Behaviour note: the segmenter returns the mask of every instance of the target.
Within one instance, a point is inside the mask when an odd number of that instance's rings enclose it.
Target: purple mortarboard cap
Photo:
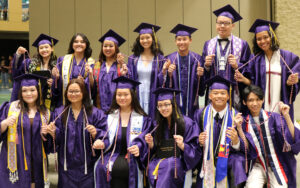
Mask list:
[[[48,44],[52,46],[52,41],[54,46],[58,41],[58,40],[54,38],[44,34],[40,34],[38,38],[33,42],[32,46],[37,47],[38,47],[43,44]]]
[[[133,31],[138,33],[141,34],[152,34],[153,32],[152,27],[156,33],[161,27],[159,26],[147,23],[142,23]]]
[[[176,34],[176,38],[178,36],[191,36],[191,34],[195,32],[195,31],[199,29],[195,28],[181,24],[177,24],[170,32]]]
[[[140,84],[141,84],[140,82],[133,80],[124,76],[120,76],[122,77],[119,77],[113,80],[113,83],[114,81],[117,85],[117,87],[115,88],[120,89],[134,89]]]
[[[215,76],[206,81],[205,84],[207,87],[208,85],[210,90],[218,89],[222,89],[229,90],[230,86],[230,85],[234,85],[236,84],[218,75],[216,76]]]
[[[258,19],[253,23],[253,24],[249,30],[249,32],[252,32],[256,34],[257,33],[264,31],[268,31],[270,30],[269,25],[271,25],[272,29],[275,30],[279,25],[279,23],[274,22],[266,20]]]
[[[152,93],[156,94],[156,95],[158,99],[156,100],[160,101],[167,100],[172,100],[174,96],[174,92],[176,96],[181,91],[177,90],[170,88],[158,88]]]
[[[114,31],[111,29],[104,34],[99,40],[102,44],[105,40],[106,40],[114,42],[116,45],[121,46],[126,40]]]
[[[225,6],[219,9],[218,9],[213,12],[217,17],[222,16],[228,17],[228,18],[232,19],[232,23],[236,22],[242,19],[242,18],[239,14],[232,6],[228,4],[228,5]]]
[[[37,86],[39,82],[38,80],[41,79],[47,79],[46,77],[38,76],[40,75],[30,74],[23,74],[15,78],[15,81],[20,82],[21,87],[26,86]]]

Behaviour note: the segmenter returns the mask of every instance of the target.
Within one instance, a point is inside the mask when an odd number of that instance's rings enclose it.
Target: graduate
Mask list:
[[[209,95],[210,103],[204,108],[196,111],[194,117],[200,128],[199,143],[203,153],[202,152],[201,160],[197,167],[198,171],[196,186],[200,188],[221,187],[234,187],[233,179],[234,181],[233,173],[231,169],[231,165],[232,161],[231,154],[232,153],[239,148],[240,142],[239,136],[235,127],[233,119],[236,113],[235,109],[231,107],[232,102],[230,100],[230,91],[233,83],[219,76],[216,76],[205,82],[210,87]]]
[[[57,66],[53,68],[52,74],[55,79],[52,85],[52,94],[56,101],[56,107],[60,107],[61,105],[65,105],[64,102],[65,101],[64,96],[65,91],[69,81],[75,78],[79,78],[84,79],[89,96],[91,99],[91,92],[90,87],[93,82],[93,74],[92,69],[94,65],[94,60],[91,56],[92,54],[92,50],[90,46],[90,43],[88,39],[85,35],[81,33],[76,33],[71,39],[69,45],[68,54],[64,56],[58,58],[57,62]]]
[[[205,80],[209,79],[216,75],[218,75],[232,82],[235,82],[234,75],[236,69],[249,60],[251,53],[249,46],[247,42],[233,35],[232,32],[235,26],[235,22],[240,21],[242,18],[233,8],[230,4],[225,6],[213,12],[217,16],[216,23],[216,31],[218,34],[217,36],[205,42],[202,53],[202,57],[204,65],[205,71]],[[233,106],[239,110],[241,105],[240,97],[239,93],[241,93],[244,86],[238,83],[233,89],[233,93],[232,97],[233,101]],[[239,72],[243,72],[242,68]],[[205,94],[208,95],[208,93]]]
[[[94,100],[95,106],[101,109],[106,112],[110,107],[112,100],[114,91],[116,90],[116,83],[111,81],[117,78],[117,77],[122,76],[127,74],[128,70],[126,63],[124,63],[124,57],[120,54],[119,48],[126,40],[114,31],[110,29],[109,31],[102,36],[99,40],[102,44],[99,59],[99,61],[95,63],[94,69],[93,71],[95,83],[93,84]]]
[[[196,165],[198,163],[201,152],[198,142],[199,128],[195,121],[181,114],[180,110],[177,106],[175,98],[175,93],[179,94],[178,90],[167,88],[159,88],[154,92],[158,96],[156,116],[157,127],[153,136],[149,133],[144,137],[149,146],[151,154],[151,160],[149,164],[148,176],[151,187],[168,187],[172,188],[177,187],[192,187],[192,170]]]
[[[48,109],[55,106],[54,101],[51,96],[51,86],[53,82],[51,75],[52,69],[56,66],[57,58],[54,52],[54,45],[57,45],[58,40],[50,36],[44,34],[40,34],[37,39],[33,42],[32,46],[37,47],[37,54],[34,55],[32,59],[29,56],[27,49],[21,46],[18,48],[12,62],[12,75],[13,79],[25,73],[35,73],[38,71],[44,72],[44,76],[49,76],[48,80],[42,82],[43,98],[45,105]],[[19,82],[14,82],[13,87],[12,93],[10,101],[14,101],[18,99],[18,92],[20,88]]]
[[[159,74],[162,69],[164,58],[158,41],[156,36],[156,32],[161,28],[158,26],[146,23],[142,23],[133,31],[139,33],[138,37],[137,37],[132,50],[134,54],[129,57],[128,62],[128,67],[131,74],[131,78],[142,83],[137,87],[138,94],[138,98],[141,106],[148,115],[152,118],[154,118],[154,115],[156,103],[155,95],[152,93],[155,89],[162,85],[163,80],[163,76],[161,75],[161,79],[158,78]]]
[[[175,41],[178,51],[172,53],[166,57],[169,61],[165,62],[163,68],[163,72],[164,76],[167,76],[167,82],[165,83],[165,87],[171,87],[183,91],[178,95],[177,100],[179,105],[182,113],[186,116],[192,118],[195,110],[199,108],[198,101],[199,91],[202,97],[205,89],[203,83],[204,79],[200,79],[204,72],[203,65],[201,65],[201,56],[198,54],[189,50],[189,47],[192,42],[191,34],[195,32],[197,29],[192,27],[181,24],[177,24],[170,32],[175,34]],[[201,80],[201,86],[199,85]]]
[[[279,42],[274,32],[274,30],[278,27],[279,23],[269,21],[265,20],[257,19],[250,28],[249,32],[255,33],[253,41],[253,51],[255,56],[252,61],[248,64],[246,76],[251,80],[249,81],[241,74],[237,75],[241,81],[248,85],[251,83],[260,87],[263,89],[265,98],[263,108],[267,111],[271,112],[278,101],[281,101],[290,106],[290,114],[293,121],[294,119],[294,109],[293,104],[299,91],[300,82],[299,81],[300,66],[299,57],[291,52],[279,48]],[[275,112],[279,113],[279,108],[275,108]]]
[[[97,188],[124,188],[128,187],[133,188],[142,188],[144,184],[143,173],[144,168],[143,161],[146,161],[147,157],[147,145],[144,139],[145,134],[149,132],[153,128],[151,119],[146,114],[141,107],[137,99],[136,88],[140,83],[131,79],[122,76],[114,80],[117,86],[110,109],[109,109],[107,118],[108,130],[107,136],[109,139],[109,145],[105,144],[100,139],[95,141],[93,148],[105,150],[104,155],[101,155],[95,165],[94,173],[96,185]]]
[[[30,74],[23,74],[14,80],[19,83],[20,87],[18,95],[19,99],[9,103],[5,101],[0,108],[0,142],[2,145],[0,156],[0,177],[1,187],[12,188],[26,187],[39,188],[49,187],[50,183],[47,176],[47,162],[46,153],[48,153],[47,146],[47,141],[43,135],[48,133],[45,127],[50,119],[50,112],[43,104],[41,98],[41,92],[39,89],[39,81],[40,77]]]
[[[238,114],[235,119],[243,128],[249,144],[249,148],[248,155],[251,161],[249,167],[248,178],[246,184],[247,188],[257,187],[258,188],[263,188],[265,183],[272,188],[279,188],[284,187],[293,188],[297,188],[296,179],[296,171],[297,163],[295,156],[300,152],[300,127],[294,125],[290,115],[289,114],[290,106],[279,101],[279,109],[281,114],[268,112],[262,109],[264,101],[264,92],[259,86],[251,85],[244,89],[243,94],[243,102],[247,107],[251,113],[242,115]],[[244,142],[241,142],[240,150],[243,150]],[[240,170],[241,174],[246,171]],[[242,122],[244,118],[246,121]]]
[[[74,188],[89,188],[94,186],[93,169],[95,163],[97,159],[92,147],[93,141],[97,139],[102,139],[107,128],[106,120],[106,116],[103,112],[92,105],[83,80],[79,78],[74,78],[68,84],[65,93],[65,106],[62,106],[56,109],[51,119],[51,123],[48,125],[51,129],[55,129],[55,133],[51,135],[55,140],[55,145],[50,141],[51,151],[57,151],[58,157],[58,187],[61,188],[65,187]],[[108,139],[103,141],[108,145]]]

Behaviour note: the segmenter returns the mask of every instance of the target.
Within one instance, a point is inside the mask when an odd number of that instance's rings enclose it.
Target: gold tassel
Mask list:
[[[269,29],[274,37],[275,41],[275,45],[278,45],[278,39],[272,27],[271,28],[271,24],[269,24]]]
[[[40,78],[39,80],[39,84],[38,82],[39,87],[40,97],[40,105],[44,104],[43,103],[43,101],[42,92]]]
[[[55,55],[54,48],[54,44],[53,39],[51,39],[51,43],[53,51],[53,57]]]

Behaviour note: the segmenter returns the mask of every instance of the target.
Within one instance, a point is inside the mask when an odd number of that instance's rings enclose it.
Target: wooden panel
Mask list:
[[[75,11],[74,0],[51,0],[50,3],[50,35],[59,39],[59,43],[55,46],[55,51],[58,56],[61,56],[66,54],[68,49],[68,47],[70,40],[75,33]]]
[[[88,38],[91,44],[91,48],[93,49],[93,53],[92,56],[97,60],[100,52],[100,48],[101,46],[98,40],[101,36],[101,1],[97,0],[88,0],[82,1],[78,0],[76,1],[75,2],[75,29],[76,33],[84,33]]]
[[[30,30],[29,35],[29,40],[30,52],[34,53],[36,52],[36,48],[31,46],[31,45],[36,38],[41,33],[49,34],[50,29],[49,24],[50,8],[49,7],[49,0],[45,0],[41,1],[37,0],[35,1],[31,1],[30,4],[30,19],[29,26]]]
[[[132,31],[141,23],[144,22],[148,23],[155,24],[155,0],[128,0],[128,18],[129,16],[128,22],[129,20],[128,27],[128,32],[129,34],[127,40],[128,50],[128,54],[132,54],[131,50],[136,39],[138,35],[139,34]]]
[[[270,5],[268,0],[241,0],[240,3],[240,10],[243,14],[244,19],[240,22],[240,37],[245,40],[247,40],[252,50],[252,40],[255,34],[248,32],[251,26],[257,18],[264,19],[269,19],[270,17],[267,10]]]
[[[162,28],[158,33],[158,38],[161,44],[164,54],[166,55],[173,52],[177,50],[177,48],[175,44],[174,34],[171,34],[170,31],[173,27],[179,23],[183,23],[183,7],[182,9],[183,1],[181,0],[173,0],[171,4],[169,0],[156,0],[156,24],[162,27]]]
[[[212,15],[212,37],[216,36],[217,35],[216,28],[216,17],[213,12],[213,11],[218,9],[228,4],[230,4],[237,12],[241,12],[239,10],[239,0],[211,0],[212,4],[211,17]],[[235,27],[232,32],[234,35],[239,36],[239,22],[236,22],[235,25]],[[243,18],[246,18],[243,15],[243,13],[240,13]]]
[[[184,0],[183,11],[183,23],[189,26],[191,26],[199,29],[192,35],[192,38],[193,42],[191,46],[191,50],[201,54],[202,53],[202,49],[205,41],[211,38],[211,19],[206,19],[210,17],[210,1],[188,0]]]
[[[112,29],[126,39],[128,38],[128,11],[127,0],[112,0],[106,1],[108,0],[104,0],[102,1],[101,12],[101,20],[102,26],[101,31],[102,29],[102,34],[106,33],[109,29]],[[128,52],[128,46],[127,42],[121,46],[120,50],[126,52]]]

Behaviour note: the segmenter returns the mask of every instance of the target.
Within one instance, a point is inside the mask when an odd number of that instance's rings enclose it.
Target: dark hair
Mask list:
[[[49,69],[52,70],[55,65],[56,67],[57,57],[53,52],[52,52],[51,51],[49,62]],[[43,64],[43,57],[40,55],[39,50],[39,46],[37,49],[37,54],[36,54],[32,57],[37,59],[37,65],[39,65],[40,66],[42,62]],[[51,47],[53,46],[51,45],[50,45]]]
[[[184,136],[185,130],[185,123],[181,112],[179,108],[177,106],[177,111],[179,115],[179,118],[177,118],[175,104],[174,100],[171,100],[172,108],[173,110],[171,115],[171,119],[170,136],[172,136],[172,139],[175,132],[175,121],[177,125],[177,133],[175,134],[179,135]],[[167,128],[168,130],[168,123],[166,118],[162,116],[160,112],[156,108],[156,113],[155,115],[158,128],[157,129],[155,132],[154,137],[155,145],[159,146],[160,145],[160,141],[164,139],[164,132]]]
[[[133,45],[132,52],[133,52],[135,56],[139,56],[144,50],[144,49],[140,43],[140,35],[139,34],[137,38],[136,39],[136,40]],[[154,39],[154,35],[152,34],[150,34],[152,38],[152,40],[151,51],[154,56],[158,56],[159,54],[163,55],[163,53],[160,47],[160,45],[159,41],[157,41],[158,47],[158,49],[156,49],[156,43]]]
[[[90,46],[90,43],[87,37],[82,33],[76,33],[71,39],[69,45],[68,54],[72,54],[74,53],[73,44],[77,36],[81,36],[83,40],[86,44],[86,48],[84,53],[84,57],[87,58],[91,57],[92,53],[92,50]]]
[[[245,88],[244,89],[242,95],[243,101],[246,102],[250,93],[253,93],[258,96],[259,99],[262,100],[264,99],[264,93],[262,89],[258,86],[254,85],[250,85]]]
[[[70,106],[71,104],[67,97],[69,86],[73,84],[78,84],[83,95],[82,102],[83,107],[87,110],[86,111],[87,115],[91,115],[92,114],[92,110],[93,106],[92,106],[90,98],[84,83],[83,79],[77,78],[78,79],[74,79],[70,80],[67,86],[64,94],[65,98],[65,108]],[[67,109],[63,114],[63,118],[62,119],[64,123],[65,126],[66,124],[66,122],[68,111]]]
[[[40,97],[41,99],[41,95],[39,91],[39,87],[37,86],[35,86],[35,87],[37,91],[38,95],[37,99],[35,103],[37,108],[37,112],[38,111],[44,114],[46,111],[47,110],[45,106],[44,107],[44,102],[41,106],[40,102],[41,103]],[[22,86],[18,93],[19,105],[21,109],[21,111],[26,112],[28,112],[29,111],[27,103],[23,100],[22,93]]]
[[[273,35],[270,31],[267,31],[269,36],[270,38],[271,36],[271,45],[270,49],[273,51],[275,51],[279,49],[279,44],[278,40],[276,44],[275,41],[275,39]],[[263,53],[263,51],[257,44],[256,38],[256,34],[255,33],[253,40],[252,39],[253,45],[253,49],[252,47],[253,52],[255,55],[259,53]]]
[[[103,52],[103,49],[104,41],[101,46],[101,47],[99,58],[99,62],[102,64],[105,60],[106,62],[106,57]],[[117,57],[117,55],[120,51],[118,45],[114,42],[115,47],[115,51],[114,58],[115,60]]]
[[[144,111],[140,105],[140,104],[136,93],[137,92],[132,89],[130,89],[131,98],[132,98],[131,106],[135,112],[139,113],[138,114],[146,116],[147,115]],[[120,108],[121,107],[117,104],[116,99],[116,97],[117,89],[116,89],[113,96],[112,102],[110,108],[106,113],[107,114],[113,113],[116,110]]]

